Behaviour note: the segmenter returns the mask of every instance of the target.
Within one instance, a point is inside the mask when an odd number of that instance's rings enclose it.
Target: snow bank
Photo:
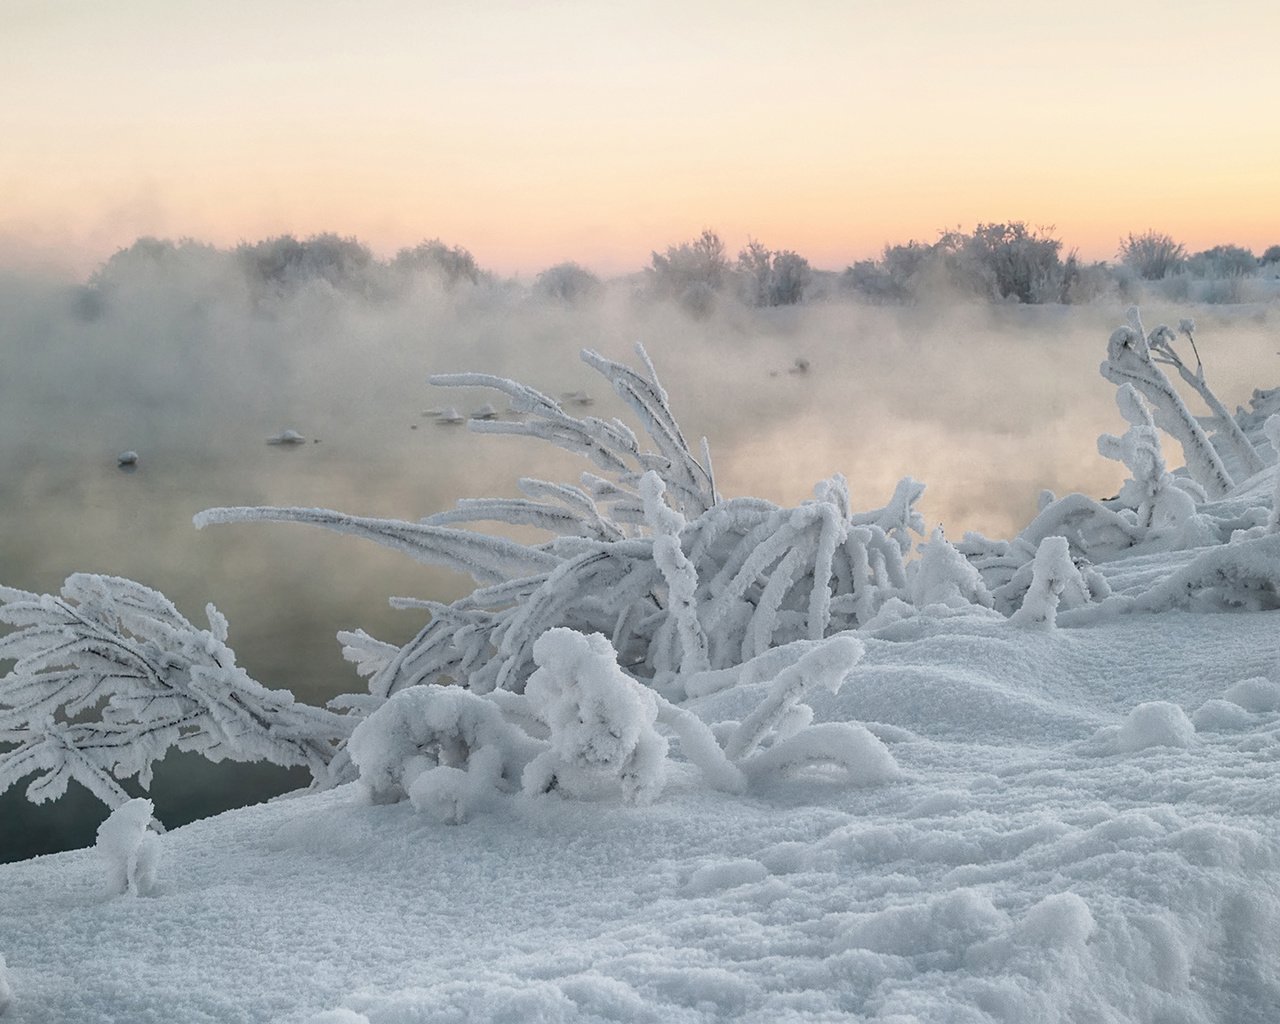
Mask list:
[[[864,721],[901,772],[881,786],[851,786],[842,773],[799,771],[737,795],[713,790],[672,751],[660,802],[493,799],[462,828],[450,828],[404,801],[377,805],[352,786],[229,813],[166,833],[164,890],[148,901],[100,900],[101,863],[91,850],[0,867],[0,916],[14,999],[5,1023],[94,1024],[104,1019],[347,1024],[482,1020],[742,1022],[904,1020],[935,1024],[1023,1021],[1211,1024],[1268,1019],[1280,996],[1273,951],[1280,946],[1280,794],[1275,784],[1275,711],[1250,712],[1239,729],[1195,733],[1193,747],[1155,746],[1100,757],[1088,740],[1100,728],[1121,729],[1137,706],[1157,701],[1194,709],[1270,672],[1280,655],[1274,614],[1119,617],[1085,628],[1028,631],[970,618],[940,620],[914,639],[863,639],[864,652],[837,689],[808,690],[816,725]],[[688,705],[709,720],[744,720],[770,693],[772,677],[720,690]],[[1267,687],[1251,684],[1234,695],[1265,698]]]

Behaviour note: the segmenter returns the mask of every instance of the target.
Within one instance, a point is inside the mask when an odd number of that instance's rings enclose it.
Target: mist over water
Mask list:
[[[720,491],[796,505],[824,478],[843,472],[859,508],[879,507],[905,474],[927,483],[923,513],[956,540],[968,529],[1008,538],[1032,517],[1041,488],[1112,495],[1126,472],[1096,454],[1096,435],[1123,430],[1111,386],[1097,372],[1110,331],[1125,318],[1119,306],[1057,307],[947,305],[906,308],[870,307],[835,299],[773,309],[751,309],[726,299],[704,320],[643,296],[638,283],[617,282],[595,299],[571,304],[533,298],[526,289],[495,284],[448,289],[426,276],[394,295],[355,294],[320,279],[265,294],[219,262],[124,267],[91,289],[73,281],[0,271],[0,584],[52,593],[72,571],[128,576],[163,592],[197,625],[211,601],[231,620],[230,642],[252,677],[316,703],[363,686],[333,639],[336,630],[362,627],[385,641],[404,642],[422,625],[421,613],[390,610],[388,595],[451,600],[471,590],[471,581],[355,539],[295,525],[242,525],[193,530],[191,516],[210,506],[252,504],[315,506],[413,520],[450,507],[461,496],[514,495],[520,475],[573,481],[586,466],[575,458],[526,439],[484,436],[439,424],[423,410],[506,405],[503,396],[481,391],[443,392],[426,384],[432,373],[474,370],[512,377],[554,396],[581,390],[593,398],[592,415],[630,417],[577,355],[584,345],[635,366],[634,344],[646,346],[691,444],[708,437]],[[1148,326],[1194,316],[1209,381],[1229,408],[1246,401],[1253,387],[1277,384],[1277,309],[1268,306],[1195,308],[1164,305],[1142,310]],[[171,825],[300,785],[304,776],[262,766],[212,766],[191,756],[160,765],[154,794],[160,819]],[[79,793],[50,808],[30,809],[19,787],[0,798],[0,860],[91,841],[102,812]],[[288,427],[305,435],[307,444],[271,447],[264,441]],[[115,456],[128,448],[140,453],[135,471],[117,469]]]

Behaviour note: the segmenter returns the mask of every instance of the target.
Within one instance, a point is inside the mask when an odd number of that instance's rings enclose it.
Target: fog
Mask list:
[[[555,396],[581,390],[594,399],[592,415],[629,417],[577,355],[584,345],[629,362],[636,342],[648,349],[689,440],[707,436],[721,493],[799,504],[824,477],[843,472],[859,508],[882,505],[905,474],[928,484],[922,511],[956,540],[968,529],[1007,538],[1032,516],[1040,489],[1112,495],[1126,473],[1096,453],[1096,435],[1121,429],[1112,387],[1097,374],[1107,337],[1125,315],[1120,306],[997,306],[942,302],[905,308],[862,306],[829,293],[796,306],[756,310],[723,296],[704,318],[646,295],[643,278],[618,281],[574,303],[546,299],[522,282],[453,283],[427,272],[399,276],[392,287],[363,267],[256,280],[226,253],[191,243],[117,257],[88,283],[30,271],[0,270],[0,584],[51,592],[74,570],[127,576],[163,591],[195,622],[212,600],[231,620],[230,642],[253,677],[317,702],[362,684],[340,657],[335,630],[361,626],[383,639],[402,643],[421,625],[420,613],[389,610],[388,595],[452,599],[470,590],[470,581],[354,539],[296,526],[242,525],[194,531],[191,515],[213,505],[262,504],[319,506],[412,520],[449,507],[460,497],[515,494],[519,475],[574,481],[584,465],[527,439],[483,436],[440,424],[424,411],[453,405],[464,413],[503,397],[483,392],[443,392],[426,384],[432,373],[475,370],[513,377]],[[1246,401],[1252,388],[1277,383],[1276,307],[1192,307],[1165,303],[1143,310],[1148,326],[1194,316],[1209,381],[1229,408]],[[292,775],[244,782],[246,769],[199,768],[204,780],[157,794],[160,817],[171,823],[220,808],[207,789],[229,806],[258,793],[299,783]],[[270,446],[265,439],[289,427],[306,436],[305,445]],[[140,455],[134,471],[116,468],[116,455],[130,448]],[[19,814],[13,790],[0,814]]]

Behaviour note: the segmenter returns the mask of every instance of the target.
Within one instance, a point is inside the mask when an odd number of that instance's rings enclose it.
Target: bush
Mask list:
[[[570,304],[594,297],[599,294],[603,287],[598,277],[575,262],[564,262],[551,267],[541,272],[537,277],[534,284],[534,292],[542,297]]]
[[[741,278],[743,299],[750,305],[761,307],[799,304],[803,298],[804,292],[812,277],[808,261],[793,251],[772,251],[753,239],[738,255],[737,271]]]
[[[665,254],[651,253],[651,267],[646,271],[652,291],[659,297],[674,299],[696,316],[707,315],[713,307],[717,296],[728,277],[730,268],[724,253],[724,243],[716,233],[710,230],[704,230],[698,238],[690,242],[668,247]]]
[[[882,263],[874,260],[861,260],[852,264],[844,271],[839,280],[840,289],[873,302],[894,302],[901,301],[906,297],[896,289],[888,271]]]
[[[428,273],[437,277],[447,289],[452,289],[461,283],[478,284],[484,275],[470,252],[464,248],[456,246],[450,248],[437,238],[422,242],[412,249],[407,248],[399,250],[392,262],[392,268],[406,274]]]
[[[376,281],[379,268],[370,250],[355,239],[326,233],[300,241],[290,234],[252,244],[241,244],[234,254],[253,287],[280,295],[289,293],[308,283],[323,281],[338,291],[368,295],[376,290]]]
[[[1259,259],[1260,264],[1265,265],[1280,264],[1280,245],[1273,245],[1266,250]]]
[[[984,283],[992,280],[996,296],[1001,299],[1015,299],[1023,304],[1060,300],[1063,267],[1059,257],[1061,241],[1027,228],[1021,221],[1007,224],[979,224],[971,235],[949,233],[943,236],[942,243],[955,255],[963,271],[958,277]]]
[[[1132,268],[1143,280],[1160,280],[1179,269],[1185,258],[1185,249],[1170,236],[1153,230],[1149,230],[1140,235],[1129,234],[1120,244],[1118,255],[1122,263]]]
[[[917,301],[936,290],[985,299],[1008,300],[1030,303],[1069,301],[1069,295],[1087,293],[1089,298],[1102,290],[1100,270],[1092,268],[1086,285],[1082,268],[1074,257],[1069,267],[1058,258],[1063,243],[1039,230],[1030,229],[1022,222],[978,225],[971,234],[956,230],[943,232],[933,245],[915,241],[886,247],[881,262],[863,261],[846,269],[841,286],[875,301]]]
[[[1220,245],[1196,254],[1187,260],[1186,269],[1194,277],[1210,279],[1240,278],[1254,273],[1258,267],[1258,261],[1250,250],[1236,245]]]

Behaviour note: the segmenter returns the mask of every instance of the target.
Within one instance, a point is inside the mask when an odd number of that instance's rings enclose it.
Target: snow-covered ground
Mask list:
[[[1045,632],[963,617],[912,625],[910,639],[866,639],[867,652],[837,695],[813,700],[818,719],[870,722],[902,770],[901,779],[868,787],[818,768],[732,796],[707,789],[691,769],[676,771],[656,803],[638,807],[541,797],[495,797],[464,825],[433,824],[406,803],[370,805],[356,785],[232,812],[163,835],[156,894],[141,899],[109,895],[107,862],[90,849],[0,868],[0,940],[14,997],[5,1023],[341,1021],[850,1021],[1273,1021],[1280,1009],[1280,611],[1245,614],[1168,613]],[[1188,735],[1124,727],[1135,706],[1160,701],[1179,707],[1200,726]],[[740,718],[762,695],[760,683],[704,698],[692,706],[713,719]]]

